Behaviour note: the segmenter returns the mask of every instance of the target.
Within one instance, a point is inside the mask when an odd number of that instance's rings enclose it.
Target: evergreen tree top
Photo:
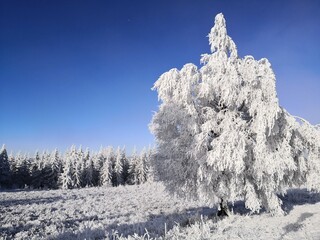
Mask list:
[[[5,151],[6,151],[6,147],[5,144],[3,144],[0,151],[0,154]]]

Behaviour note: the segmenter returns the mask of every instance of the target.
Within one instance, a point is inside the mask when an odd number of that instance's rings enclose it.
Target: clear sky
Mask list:
[[[129,151],[135,145],[139,149],[155,142],[147,127],[153,113],[158,108],[157,94],[150,90],[153,84],[162,73],[174,67],[180,68],[186,63],[192,62],[199,65],[200,55],[210,51],[207,35],[213,25],[215,14],[222,12],[226,19],[229,34],[237,45],[240,56],[252,55],[257,59],[265,57],[270,60],[277,78],[277,90],[281,105],[291,113],[302,117],[314,124],[320,122],[320,0],[270,0],[266,1],[248,0],[134,0],[86,0],[27,0],[0,0],[0,144],[5,143],[9,151],[31,151],[57,148],[64,150],[74,144],[97,150],[101,145],[126,146]]]

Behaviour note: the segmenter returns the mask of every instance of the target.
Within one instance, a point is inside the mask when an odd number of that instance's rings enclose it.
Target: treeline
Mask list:
[[[112,147],[101,148],[99,152],[93,153],[88,150],[83,151],[81,147],[77,149],[74,145],[62,155],[57,149],[50,153],[45,151],[41,153],[36,152],[34,156],[30,157],[26,154],[17,153],[14,157],[13,153],[8,156],[5,146],[3,146],[0,152],[0,188],[19,188],[42,189],[68,189],[97,186],[112,186],[140,184],[152,179],[152,171],[150,165],[150,159],[152,155],[152,149],[147,150],[143,149],[139,154],[135,149],[130,156],[127,156],[125,149],[119,147],[115,149]]]

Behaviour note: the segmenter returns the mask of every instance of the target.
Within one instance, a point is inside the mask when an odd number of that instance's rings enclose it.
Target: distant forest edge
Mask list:
[[[32,158],[27,154],[23,154],[19,153],[15,155],[12,154],[8,155],[5,145],[3,145],[0,152],[0,188],[4,189],[9,188],[49,189],[70,189],[97,186],[112,186],[140,184],[153,179],[153,174],[150,164],[150,160],[153,152],[152,148],[147,149],[145,148],[139,153],[134,149],[131,156],[127,156],[125,149],[119,147],[115,149],[112,147],[101,148],[99,152],[90,152],[87,148],[84,152],[81,147],[77,149],[74,145],[62,155],[57,149],[50,153],[45,151],[42,153],[36,152]]]

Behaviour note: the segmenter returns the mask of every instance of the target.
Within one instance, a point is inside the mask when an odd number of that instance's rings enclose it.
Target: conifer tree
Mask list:
[[[29,157],[25,154],[23,155],[19,152],[16,157],[16,169],[15,178],[16,176],[15,182],[18,188],[25,188],[30,186],[31,184],[31,179],[29,171],[30,167],[30,161]]]
[[[59,185],[60,185],[62,189],[71,189],[75,187],[74,176],[74,165],[76,153],[76,149],[75,146],[72,146],[65,154],[64,158],[65,158],[62,165],[62,172],[59,177]]]
[[[34,157],[31,161],[29,167],[30,181],[30,185],[31,187],[36,189],[41,188],[42,184],[42,171],[41,166],[42,168],[41,159],[42,158],[40,155],[38,151],[37,150]]]
[[[75,188],[79,188],[83,186],[83,173],[85,164],[84,161],[84,154],[82,150],[81,145],[78,151],[71,152],[71,156],[73,163],[73,168],[74,166],[73,173],[73,178],[74,186]]]
[[[9,163],[7,152],[5,145],[3,145],[0,151],[0,188],[7,188],[11,186],[11,176],[12,176]]]
[[[15,181],[15,174],[17,170],[16,164],[16,160],[14,155],[12,151],[11,152],[8,157],[10,170],[11,176],[11,186],[14,187]]]
[[[92,159],[94,168],[93,169],[93,185],[96,186],[101,185],[102,168],[105,157],[104,156],[104,150],[101,146],[100,149],[98,153],[93,154]]]
[[[130,161],[129,170],[130,180],[130,184],[138,184],[138,180],[136,172],[137,172],[136,168],[138,164],[139,158],[138,154],[137,153],[136,147],[135,146],[132,152]]]
[[[114,152],[112,147],[108,147],[102,152],[101,150],[100,155],[101,155],[100,158],[103,158],[103,164],[100,172],[101,174],[100,181],[100,185],[103,186],[112,186],[112,173],[113,171],[112,166],[115,161],[115,159]]]
[[[89,149],[86,149],[84,156],[84,160],[83,173],[83,182],[82,186],[85,187],[89,187],[93,186],[93,182],[94,166],[93,160],[90,156],[90,152]]]
[[[152,164],[152,160],[153,156],[155,153],[155,149],[149,146],[149,148],[147,152],[146,163],[145,162],[146,167],[145,165],[146,172],[145,170],[146,174],[146,181],[150,181],[151,182],[155,180],[154,177],[154,172]]]
[[[51,154],[46,152],[42,155],[43,166],[41,170],[41,188],[51,189],[55,188],[56,184],[57,173],[54,171],[53,164],[51,161]]]
[[[123,168],[123,153],[120,147],[118,147],[116,153],[114,165],[113,171],[113,175],[112,182],[113,186],[118,186],[122,184],[123,184],[123,174],[122,176]]]
[[[145,182],[146,172],[145,164],[146,158],[146,153],[145,149],[143,149],[140,154],[136,160],[135,164],[134,175],[135,184],[141,184]]]
[[[140,183],[143,183],[147,181],[148,173],[148,168],[149,170],[148,163],[148,154],[146,148],[143,148],[140,154],[140,166],[137,167],[141,169],[140,171],[141,173],[141,178]]]
[[[62,172],[62,160],[58,150],[56,148],[50,155],[50,160],[49,160],[51,168],[52,174],[53,172],[52,181],[52,188],[56,189],[57,188],[59,187],[59,178]]]
[[[126,155],[126,152],[125,147],[123,147],[121,157],[122,173],[122,182],[123,186],[125,184],[129,184],[130,177],[129,174],[129,166],[130,168],[129,160]]]
[[[59,178],[59,181],[62,189],[72,189],[74,187],[74,183],[72,178],[73,176],[73,171],[72,162],[68,159],[67,159],[63,167],[63,171]]]

